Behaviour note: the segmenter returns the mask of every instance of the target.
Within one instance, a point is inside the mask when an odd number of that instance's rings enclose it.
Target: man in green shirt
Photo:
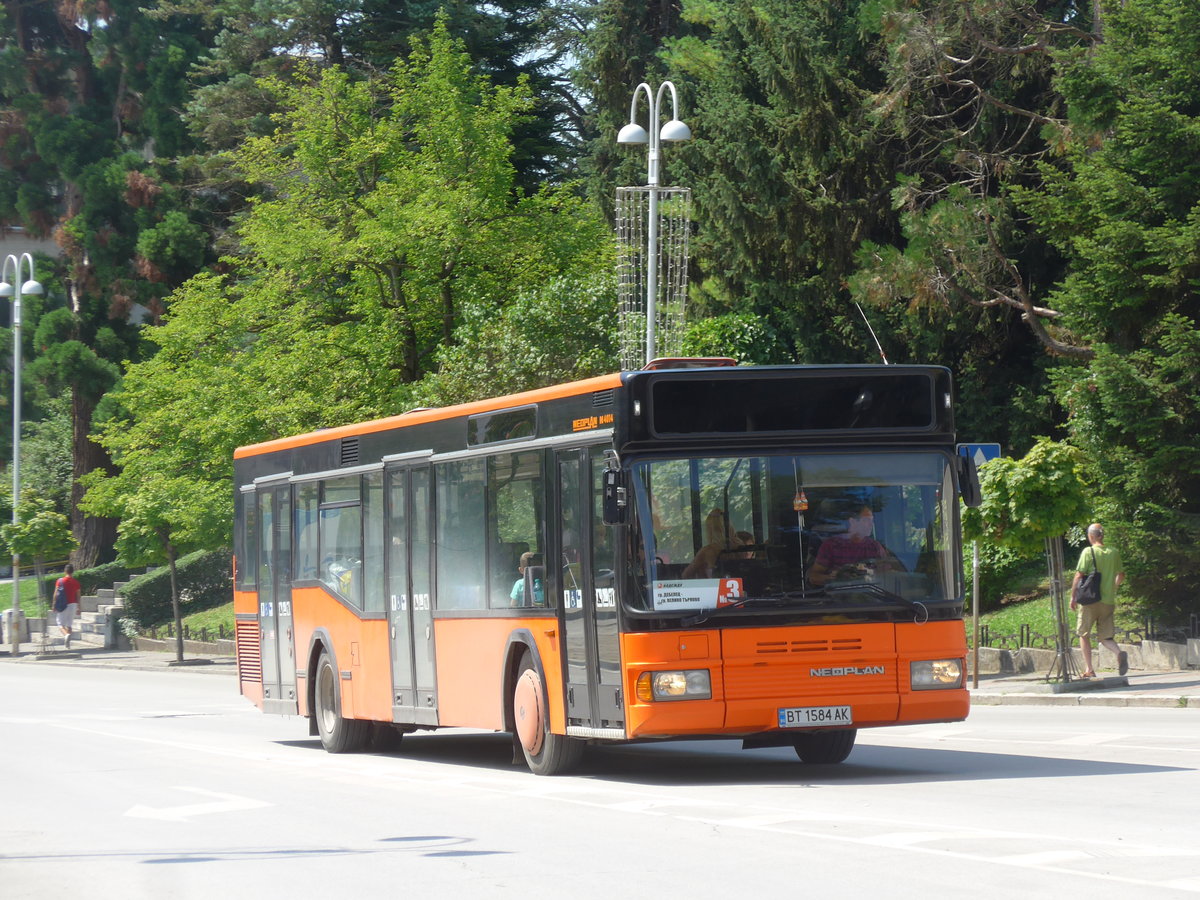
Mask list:
[[[1085,668],[1082,677],[1095,677],[1092,662],[1092,648],[1089,635],[1094,624],[1099,642],[1117,656],[1119,674],[1123,676],[1128,670],[1128,657],[1115,641],[1114,615],[1117,589],[1126,578],[1119,550],[1103,545],[1104,529],[1098,522],[1089,526],[1087,534],[1090,546],[1081,552],[1071,590],[1071,609],[1078,609],[1078,622],[1076,633],[1079,637]],[[1084,576],[1095,569],[1101,573],[1101,598],[1099,602],[1082,606],[1074,600],[1075,589]]]

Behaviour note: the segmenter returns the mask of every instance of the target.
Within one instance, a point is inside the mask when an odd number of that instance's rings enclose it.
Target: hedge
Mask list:
[[[185,616],[228,603],[232,597],[232,556],[229,549],[214,551],[198,551],[180,558],[176,564],[178,586],[181,602],[181,614]],[[171,598],[170,570],[166,565],[135,578],[121,592],[127,617],[134,619],[143,629],[174,621]]]
[[[111,588],[115,582],[128,581],[147,570],[144,567],[136,570],[131,569],[119,562],[115,561],[90,568],[76,571],[73,576],[81,583],[81,595],[90,595],[100,588]],[[63,575],[62,571],[57,571],[44,578],[45,589],[44,596],[52,597],[55,583]]]

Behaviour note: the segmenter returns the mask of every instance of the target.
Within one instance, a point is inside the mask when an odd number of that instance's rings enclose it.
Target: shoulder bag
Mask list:
[[[1080,605],[1089,605],[1099,602],[1101,598],[1101,576],[1095,558],[1094,547],[1091,547],[1091,558],[1093,569],[1090,573],[1085,574],[1075,587],[1073,596],[1073,600]]]

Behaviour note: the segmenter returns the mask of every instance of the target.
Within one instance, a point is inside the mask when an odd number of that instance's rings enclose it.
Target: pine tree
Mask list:
[[[186,212],[184,198],[173,185],[179,176],[170,158],[187,150],[190,142],[177,113],[186,97],[186,72],[204,49],[207,35],[203,28],[159,29],[134,0],[112,0],[67,4],[34,0],[6,4],[0,31],[4,64],[0,69],[0,104],[6,123],[0,191],[0,225],[21,225],[37,236],[54,235],[63,253],[51,278],[63,286],[67,305],[47,312],[35,325],[38,357],[29,368],[32,375],[71,393],[74,478],[109,465],[105,452],[90,439],[93,415],[102,397],[118,378],[118,362],[136,356],[138,317],[158,318],[167,291],[204,262],[208,240],[203,227]],[[75,561],[88,566],[113,544],[113,522],[83,516],[77,507],[82,488],[72,491],[72,527],[79,546]]]

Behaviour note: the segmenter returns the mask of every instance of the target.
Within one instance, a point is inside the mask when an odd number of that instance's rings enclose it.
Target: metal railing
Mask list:
[[[1147,617],[1139,627],[1116,630],[1115,639],[1120,643],[1139,644],[1145,641],[1154,641],[1183,643],[1189,638],[1200,638],[1200,615],[1193,614],[1187,626],[1164,626]],[[1034,630],[1029,624],[1019,624],[1017,633],[996,632],[986,624],[981,624],[979,635],[980,647],[1014,650],[1023,648],[1044,649],[1056,649],[1054,633],[1044,634]]]
[[[206,627],[193,628],[185,624],[182,628],[183,637],[185,641],[213,642],[219,640],[234,640],[235,630],[221,625],[214,629]],[[168,624],[164,626],[138,630],[138,635],[154,640],[173,640],[176,635],[174,624]]]

